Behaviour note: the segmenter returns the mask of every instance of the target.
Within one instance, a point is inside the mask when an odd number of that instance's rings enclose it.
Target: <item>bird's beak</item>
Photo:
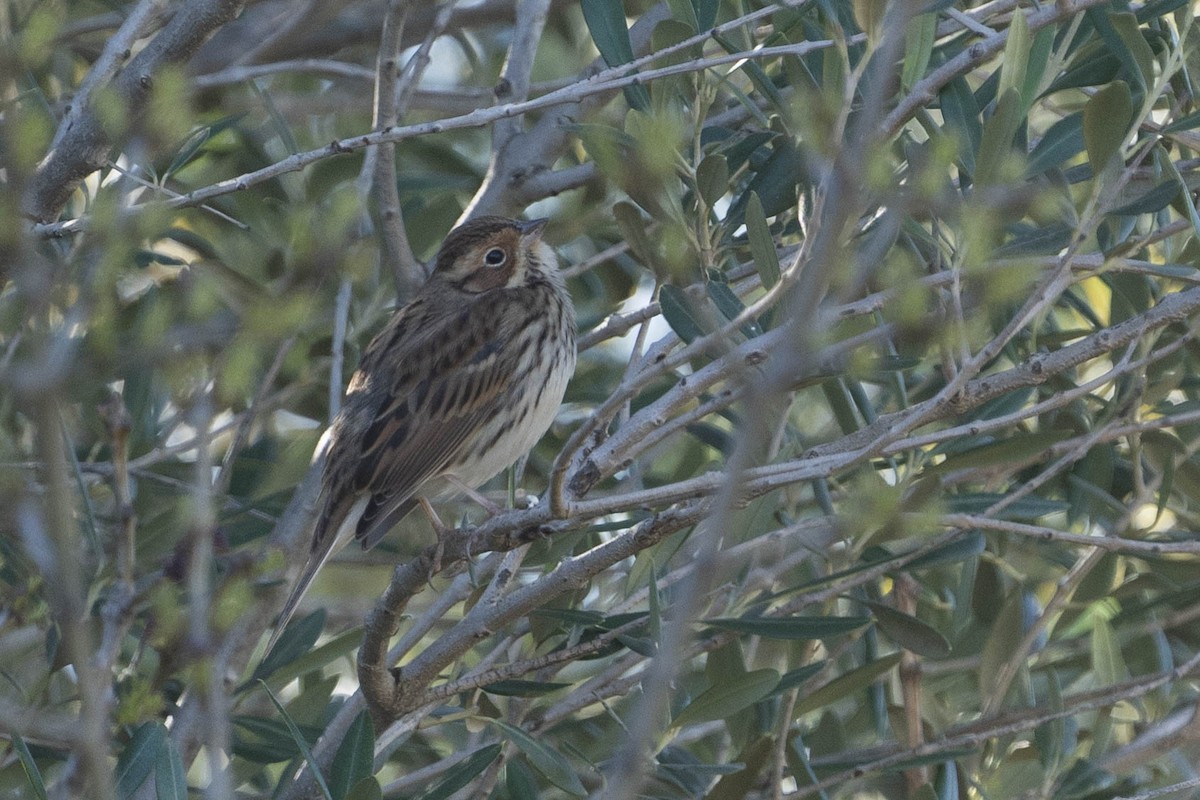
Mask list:
[[[536,240],[540,239],[548,222],[548,218],[540,218],[533,220],[519,223],[518,228],[523,239],[531,239]]]

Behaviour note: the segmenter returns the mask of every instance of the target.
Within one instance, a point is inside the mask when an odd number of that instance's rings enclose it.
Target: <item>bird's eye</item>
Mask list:
[[[487,251],[484,258],[485,264],[491,267],[498,267],[505,263],[507,257],[505,252],[499,248],[494,248]]]

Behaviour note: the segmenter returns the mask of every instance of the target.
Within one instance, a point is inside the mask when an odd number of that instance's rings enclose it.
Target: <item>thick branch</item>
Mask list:
[[[469,647],[491,628],[521,616],[552,598],[582,583],[614,564],[637,553],[696,521],[701,511],[701,504],[691,504],[679,510],[662,514],[640,524],[635,530],[591,550],[581,556],[564,560],[547,576],[501,601],[498,610],[489,616],[487,627],[465,624],[456,626],[452,634],[441,638],[403,669],[390,672],[386,661],[388,641],[397,629],[399,619],[408,601],[423,588],[429,577],[435,548],[431,547],[418,558],[397,567],[389,587],[368,617],[364,642],[359,655],[359,678],[362,691],[380,727],[423,704],[426,698],[419,695],[445,665],[461,654],[461,643],[448,640],[464,637]],[[488,532],[481,530],[470,536],[451,537],[445,544],[442,559],[462,559],[481,548],[492,550],[510,550],[541,535],[542,528],[534,526],[521,530]]]
[[[160,33],[116,76],[111,85],[131,119],[137,120],[144,111],[157,73],[166,65],[185,63],[215,31],[238,14],[244,0],[193,0],[178,11]],[[29,181],[23,201],[23,212],[38,222],[48,222],[57,216],[81,181],[103,165],[112,144],[94,109],[90,107],[68,115],[55,139],[55,145],[40,163]]]

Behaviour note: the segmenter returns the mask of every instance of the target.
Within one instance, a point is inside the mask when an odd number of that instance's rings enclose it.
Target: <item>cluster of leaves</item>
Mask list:
[[[369,82],[302,65],[224,83],[164,68],[138,117],[101,90],[92,100],[115,146],[111,161],[77,190],[54,223],[0,230],[0,667],[0,734],[8,743],[0,788],[37,797],[76,783],[89,756],[110,762],[117,796],[182,797],[207,778],[252,796],[423,797],[650,796],[659,798],[883,795],[1105,798],[1195,779],[1196,745],[1178,721],[1198,699],[1187,679],[1196,665],[1197,344],[1196,40],[1190,6],[1180,1],[992,4],[678,0],[656,5],[596,1],[553,6],[531,77],[542,92],[572,78],[582,100],[593,47],[623,90],[588,118],[562,118],[564,149],[542,155],[546,169],[594,168],[584,183],[539,205],[568,263],[615,252],[570,280],[587,346],[559,424],[531,455],[524,485],[546,486],[556,459],[577,467],[576,500],[597,504],[508,561],[492,553],[409,604],[405,660],[452,635],[473,614],[526,586],[551,585],[562,565],[641,534],[632,556],[580,583],[559,582],[537,611],[465,644],[413,713],[379,731],[351,681],[362,617],[395,564],[428,538],[418,522],[367,558],[331,566],[314,612],[292,624],[272,653],[251,655],[280,559],[269,539],[306,471],[329,400],[390,308],[395,288],[366,231],[363,151],[334,149],[302,171],[246,181],[260,170],[371,129]],[[37,4],[17,4],[0,53],[0,210],[15,220],[71,93],[103,44],[91,4],[66,2],[66,23]],[[415,254],[427,258],[489,173],[487,132],[466,125],[397,142],[399,208]],[[412,112],[413,121],[445,118],[462,96],[487,98],[505,61],[510,21],[456,30],[456,90]],[[245,183],[200,207],[151,203],[228,181]],[[374,51],[353,40],[338,57],[373,66]],[[603,417],[584,448],[571,444],[573,426]],[[117,393],[128,420],[96,411]],[[675,664],[660,705],[655,668]]]

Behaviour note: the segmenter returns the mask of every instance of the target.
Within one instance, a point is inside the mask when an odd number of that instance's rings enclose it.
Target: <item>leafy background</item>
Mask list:
[[[447,3],[13,0],[0,9],[0,508],[0,785],[8,796],[440,798],[1183,797],[1199,788],[1197,506],[1200,495],[1198,349],[1196,32],[1190,3],[1065,0],[1052,4],[712,0]],[[429,529],[416,517],[372,552],[348,551],[330,565],[275,650],[262,652],[290,570],[304,556],[316,489],[313,449],[363,348],[457,220],[480,212],[548,217],[582,325],[580,364],[555,425],[523,465],[488,488],[515,509],[491,520],[469,503],[448,509],[463,525],[436,575]]]

